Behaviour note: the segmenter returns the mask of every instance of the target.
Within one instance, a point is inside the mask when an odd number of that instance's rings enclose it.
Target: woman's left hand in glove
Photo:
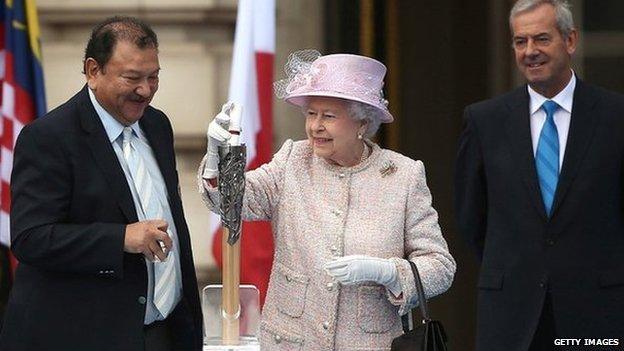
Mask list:
[[[327,262],[324,267],[328,274],[344,285],[351,285],[363,282],[374,282],[383,285],[396,296],[400,295],[402,291],[398,277],[398,272],[394,263],[387,259],[362,255],[349,255]]]

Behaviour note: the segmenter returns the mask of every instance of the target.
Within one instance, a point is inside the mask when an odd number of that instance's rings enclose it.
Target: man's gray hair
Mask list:
[[[509,22],[511,28],[512,21],[518,14],[532,10],[541,5],[545,4],[549,4],[554,7],[557,26],[559,31],[563,37],[568,37],[568,36],[574,28],[574,23],[570,5],[567,0],[518,0],[510,11]]]
[[[363,136],[367,138],[373,137],[377,132],[380,126],[383,114],[379,109],[370,105],[356,101],[350,100],[348,102],[348,108],[350,115],[350,117],[357,121],[363,121],[367,122],[367,128]]]

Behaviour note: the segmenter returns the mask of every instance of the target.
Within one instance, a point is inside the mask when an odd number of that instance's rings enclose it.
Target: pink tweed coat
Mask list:
[[[416,263],[425,287],[426,296],[432,297],[446,291],[452,283],[456,266],[440,230],[437,213],[431,205],[432,197],[427,186],[423,164],[367,141],[373,151],[366,160],[353,167],[345,168],[330,164],[314,155],[307,140],[294,142],[287,140],[270,163],[246,174],[246,187],[243,206],[243,219],[248,220],[268,220],[272,222],[275,247],[274,261],[260,328],[261,350],[389,350],[392,339],[402,333],[400,316],[418,303],[408,259]],[[356,254],[392,259],[398,270],[402,293],[398,298],[381,286],[371,283],[342,287],[324,271],[323,265],[332,258]],[[216,188],[205,189],[200,179],[199,186],[203,198],[210,209],[218,209],[219,197]]]

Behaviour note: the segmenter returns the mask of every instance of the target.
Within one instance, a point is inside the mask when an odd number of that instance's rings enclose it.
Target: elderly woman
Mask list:
[[[402,333],[400,317],[417,304],[415,281],[407,259],[417,264],[427,297],[435,296],[449,289],[455,272],[455,264],[442,235],[426,181],[423,163],[381,148],[370,140],[381,124],[394,120],[381,93],[386,67],[376,60],[362,56],[342,54],[320,56],[317,51],[308,51],[292,54],[287,65],[288,79],[276,83],[277,96],[302,108],[308,140],[297,141],[287,140],[270,163],[247,173],[242,215],[244,220],[271,220],[273,227],[275,254],[260,330],[261,348],[268,350],[389,350],[392,339]],[[217,176],[216,155],[208,153],[200,167],[202,196],[211,210],[218,211],[219,192],[206,181]],[[213,146],[227,140],[228,115],[221,112],[208,128],[209,144]]]

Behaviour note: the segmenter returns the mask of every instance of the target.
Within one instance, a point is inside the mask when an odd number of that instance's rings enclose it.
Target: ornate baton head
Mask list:
[[[236,243],[240,237],[242,220],[241,219],[242,204],[245,185],[245,177],[244,173],[246,164],[246,146],[244,144],[235,146],[219,146],[219,169],[218,188],[221,200],[220,213],[223,225],[229,229],[228,244],[232,245]]]

